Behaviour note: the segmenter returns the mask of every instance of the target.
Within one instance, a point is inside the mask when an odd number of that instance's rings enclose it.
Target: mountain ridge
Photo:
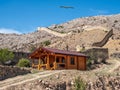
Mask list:
[[[48,32],[44,30],[39,30],[31,33],[25,34],[0,34],[0,48],[8,48],[13,51],[30,52],[30,48],[33,46],[37,48],[38,47],[42,45],[45,47],[48,47],[60,49],[66,49],[66,45],[68,45],[70,50],[76,50],[76,47],[79,46],[85,45],[85,47],[91,47],[92,44],[96,42],[98,42],[103,39],[104,36],[108,31],[113,30],[113,34],[111,37],[113,40],[120,39],[120,14],[116,14],[118,15],[99,16],[87,17],[74,19],[65,23],[60,24],[56,25],[53,25],[45,28],[52,30],[50,31],[55,33],[53,34]],[[42,44],[46,41],[50,41],[51,44],[47,46],[46,46]],[[54,34],[56,34],[62,35],[65,37],[60,37]],[[71,34],[66,35],[68,32],[72,32]],[[118,47],[117,47],[119,51],[120,48]],[[115,46],[114,48],[116,48]]]

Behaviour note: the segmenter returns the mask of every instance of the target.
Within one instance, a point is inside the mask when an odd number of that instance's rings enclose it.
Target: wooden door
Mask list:
[[[85,70],[86,68],[86,58],[84,57],[78,57],[78,65],[77,65],[79,70]]]

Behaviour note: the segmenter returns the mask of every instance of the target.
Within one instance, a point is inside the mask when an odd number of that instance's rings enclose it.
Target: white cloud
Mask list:
[[[97,15],[107,14],[110,13],[106,10],[104,10],[92,9],[93,8],[89,9],[90,13]]]
[[[0,33],[5,33],[6,34],[11,33],[22,34],[18,31],[13,29],[4,28],[0,28]]]

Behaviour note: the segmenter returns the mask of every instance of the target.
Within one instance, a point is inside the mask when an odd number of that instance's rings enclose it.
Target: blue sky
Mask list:
[[[120,12],[120,0],[0,0],[0,32],[5,33],[27,33],[32,32],[36,30],[38,26],[45,26],[45,27],[49,26],[53,24],[59,24],[76,18],[88,16],[102,15],[119,14]],[[58,6],[72,6],[75,8],[73,9],[69,9],[61,8]]]

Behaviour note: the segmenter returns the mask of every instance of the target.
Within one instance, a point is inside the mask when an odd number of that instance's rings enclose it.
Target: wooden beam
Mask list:
[[[58,54],[56,54],[56,56],[61,57],[66,57],[66,55]]]

